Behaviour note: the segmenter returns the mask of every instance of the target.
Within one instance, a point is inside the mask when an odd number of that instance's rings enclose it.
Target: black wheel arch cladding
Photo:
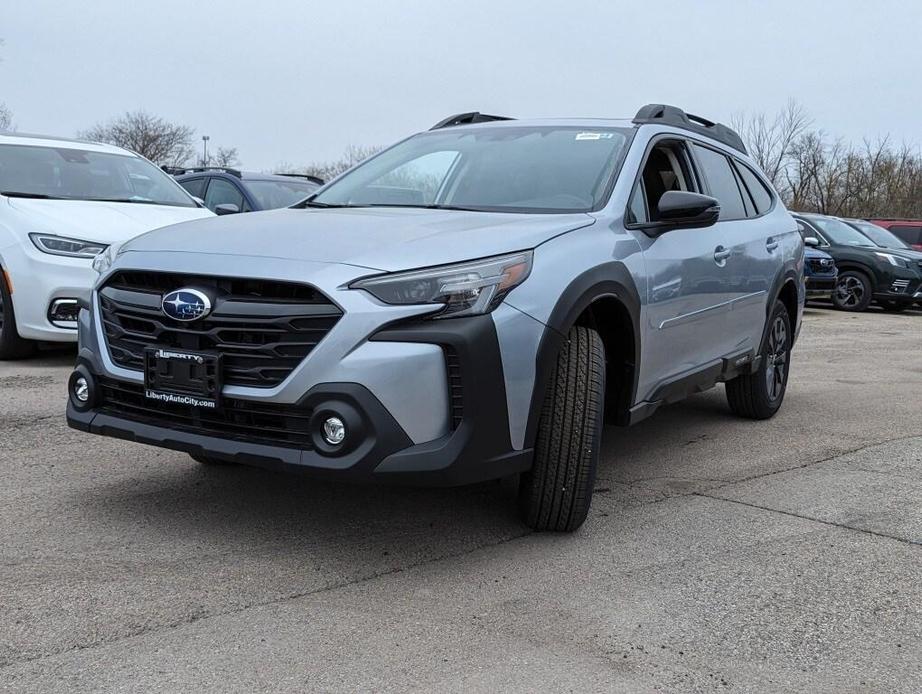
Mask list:
[[[533,447],[536,439],[542,404],[548,383],[553,374],[557,356],[570,328],[576,324],[581,315],[596,302],[604,299],[616,301],[625,310],[632,327],[632,339],[629,375],[630,383],[625,384],[629,394],[626,399],[633,402],[637,389],[640,364],[640,320],[641,302],[639,293],[631,273],[622,262],[612,261],[595,267],[577,276],[560,295],[546,324],[546,328],[539,344],[536,360],[536,378],[529,411],[525,442],[526,447]]]

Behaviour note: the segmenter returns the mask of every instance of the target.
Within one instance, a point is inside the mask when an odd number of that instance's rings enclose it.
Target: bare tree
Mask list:
[[[13,129],[12,120],[12,113],[5,103],[0,100],[0,131],[7,131]],[[3,40],[0,38],[0,46],[3,46]]]
[[[240,162],[238,156],[238,151],[236,147],[219,147],[216,152],[211,158],[211,165],[222,167],[236,167],[240,165]]]
[[[375,146],[363,146],[349,145],[340,159],[324,162],[317,162],[306,165],[294,165],[289,162],[280,162],[275,169],[276,173],[294,173],[307,174],[319,177],[324,181],[328,181],[361,162],[379,152],[383,148]]]
[[[812,121],[804,108],[792,99],[771,119],[761,112],[753,115],[739,114],[733,116],[731,123],[747,144],[750,153],[776,188],[781,192],[787,181],[786,170],[791,161],[797,141],[809,128]]]
[[[194,129],[188,126],[172,123],[142,110],[132,111],[107,123],[97,125],[79,134],[82,138],[116,145],[133,151],[160,165],[181,166],[194,156],[193,143]]]

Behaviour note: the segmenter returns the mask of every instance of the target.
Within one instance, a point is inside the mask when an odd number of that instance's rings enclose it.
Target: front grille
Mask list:
[[[807,262],[812,273],[817,274],[831,274],[834,272],[835,268],[834,262],[823,259],[815,258],[817,259],[808,259]]]
[[[342,316],[341,310],[319,291],[306,284],[249,279],[183,275],[171,273],[124,271],[115,274],[99,292],[101,316],[110,357],[117,366],[138,371],[143,371],[145,348],[164,347],[221,354],[223,358],[223,380],[225,384],[266,388],[278,385],[296,368]],[[214,297],[212,314],[200,320],[183,322],[167,317],[160,308],[163,294],[184,287],[198,289]]]
[[[461,374],[461,363],[456,352],[453,348],[445,346],[443,349],[445,357],[448,379],[449,393],[449,408],[451,420],[451,426],[452,430],[457,429],[461,422],[463,417],[463,390]]]
[[[99,379],[101,398],[100,412],[141,423],[167,427],[171,429],[242,441],[311,450],[313,446],[309,430],[311,411],[290,405],[264,404],[239,399],[223,398],[219,409],[206,410],[189,406],[147,400],[144,395],[144,388],[140,385],[107,379]]]

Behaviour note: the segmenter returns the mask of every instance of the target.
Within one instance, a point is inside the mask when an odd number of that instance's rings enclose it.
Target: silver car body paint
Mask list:
[[[451,263],[534,248],[532,273],[492,314],[501,353],[512,445],[522,450],[535,385],[538,348],[557,303],[577,275],[618,266],[629,277],[638,298],[639,375],[632,405],[648,401],[664,383],[723,357],[745,350],[759,350],[768,308],[785,267],[802,267],[802,240],[781,202],[757,219],[722,221],[710,227],[670,232],[654,238],[624,225],[624,215],[635,179],[651,140],[665,135],[700,142],[751,163],[742,153],[675,127],[644,125],[637,128],[606,206],[596,213],[528,214],[416,209],[288,209],[191,222],[150,232],[126,244],[108,274],[124,268],[295,281],[313,284],[343,309],[344,316],[311,353],[280,385],[270,388],[224,387],[224,394],[242,399],[294,404],[314,384],[347,380],[365,385],[384,404],[415,444],[435,440],[448,432],[447,382],[439,346],[368,341],[369,336],[388,324],[433,312],[438,306],[386,306],[364,291],[348,289],[349,282],[369,275]],[[94,326],[84,325],[81,355],[111,377],[141,383],[142,373],[116,367],[109,358],[96,309]],[[719,246],[731,251],[723,266],[714,259]],[[577,121],[614,126],[630,126],[624,121]],[[803,282],[798,283],[799,303],[803,307]]]

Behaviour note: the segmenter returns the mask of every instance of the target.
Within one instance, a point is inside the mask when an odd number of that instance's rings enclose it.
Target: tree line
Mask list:
[[[922,155],[917,147],[906,144],[895,145],[887,136],[851,144],[816,127],[805,109],[795,101],[791,101],[773,116],[762,113],[736,115],[731,122],[744,140],[751,155],[764,171],[789,209],[847,217],[891,217],[922,218]],[[114,144],[136,152],[159,165],[179,167],[194,165],[215,166],[240,166],[236,147],[216,147],[205,159],[197,150],[194,128],[173,122],[139,109],[77,133],[81,138]],[[338,159],[299,165],[283,162],[274,167],[275,173],[307,173],[329,180],[379,151],[381,147],[365,147],[352,145]],[[12,113],[0,101],[0,130],[12,128]]]
[[[873,140],[865,139],[860,144],[848,143],[816,127],[804,108],[795,101],[791,101],[773,117],[762,114],[736,116],[731,123],[746,143],[750,153],[771,181],[790,210],[853,218],[895,217],[902,218],[922,218],[922,155],[917,148],[907,144],[896,145],[886,136]]]

